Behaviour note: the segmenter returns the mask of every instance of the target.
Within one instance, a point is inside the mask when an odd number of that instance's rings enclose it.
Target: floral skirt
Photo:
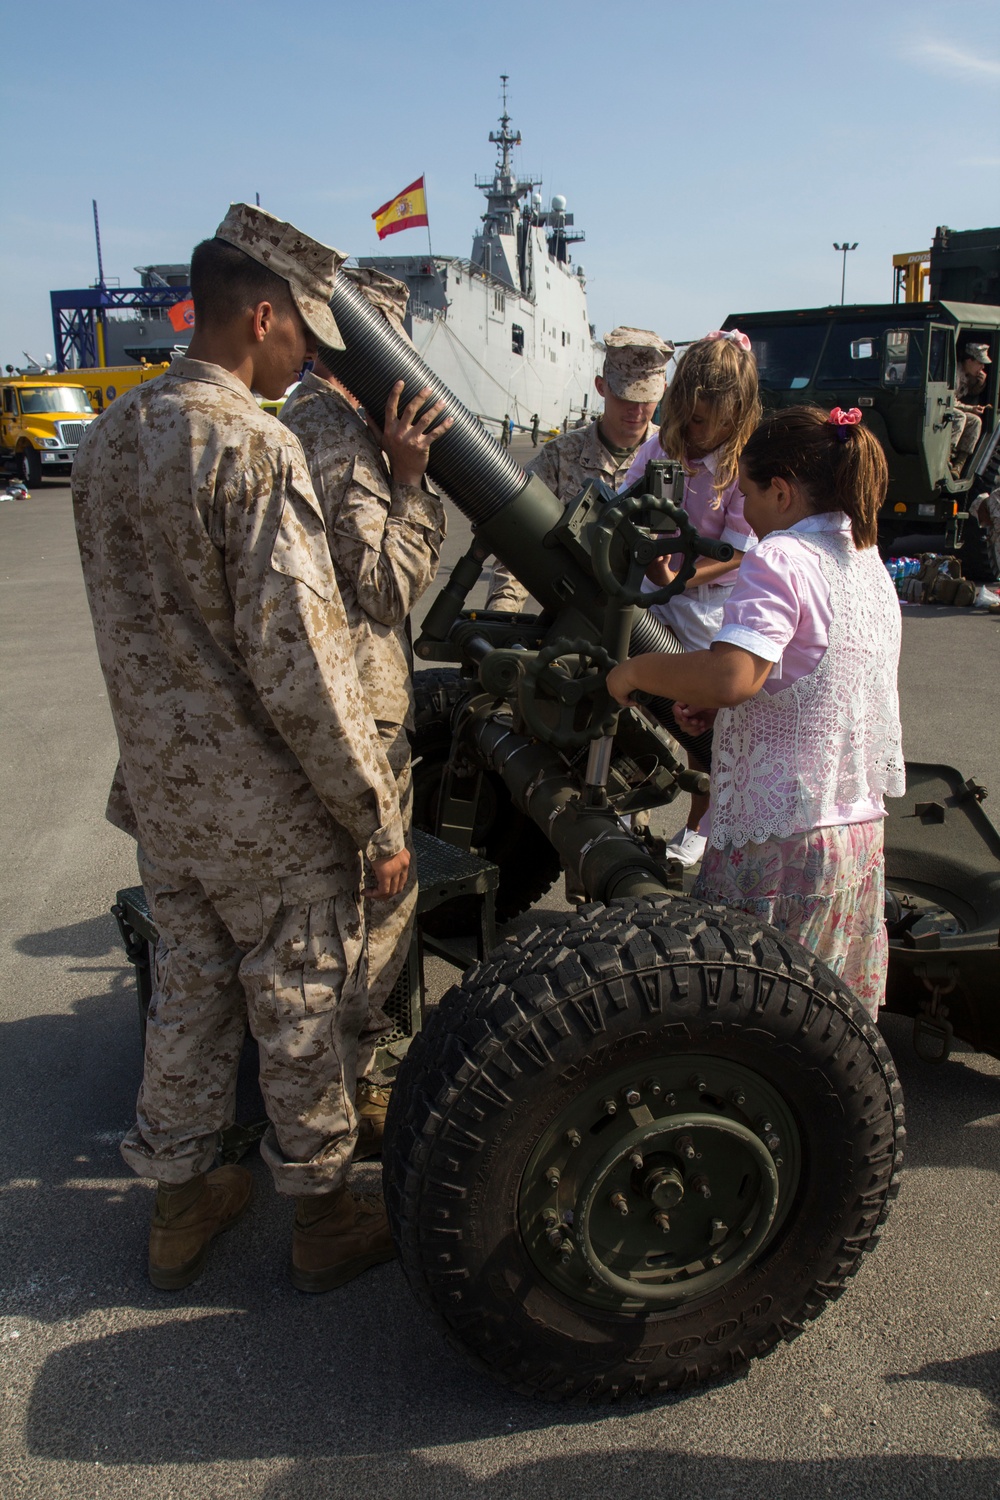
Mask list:
[[[736,848],[729,844],[720,850],[708,844],[694,891],[699,898],[747,911],[806,946],[844,980],[874,1019],[884,999],[888,951],[884,914],[883,821],[875,820],[861,823],[824,827],[782,840],[773,839]]]

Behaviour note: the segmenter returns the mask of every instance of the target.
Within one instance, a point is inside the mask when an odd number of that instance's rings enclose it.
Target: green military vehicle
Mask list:
[[[1000,228],[960,232],[938,228],[930,254],[930,300],[732,314],[723,327],[738,327],[748,334],[758,362],[764,406],[771,408],[807,403],[828,407],[858,407],[886,450],[891,478],[880,522],[880,550],[888,557],[903,535],[945,533],[948,547],[960,550],[967,577],[992,577],[980,527],[967,517],[971,501],[1000,482],[1000,428],[998,410],[1000,355]],[[985,388],[975,400],[984,407],[981,440],[958,476],[950,462],[957,434],[956,375],[964,350],[971,344],[986,344],[992,355]]]

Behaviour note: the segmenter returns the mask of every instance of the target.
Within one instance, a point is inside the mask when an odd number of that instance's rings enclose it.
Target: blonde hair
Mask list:
[[[716,503],[721,492],[736,479],[740,453],[761,419],[756,360],[752,353],[728,338],[701,339],[690,345],[680,359],[673,379],[665,393],[659,443],[668,457],[685,462],[687,430],[699,399],[703,398],[711,407],[718,424],[729,428],[729,435],[721,445],[714,480]]]

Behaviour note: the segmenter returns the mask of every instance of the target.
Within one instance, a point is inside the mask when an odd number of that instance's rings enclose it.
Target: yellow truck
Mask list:
[[[30,487],[37,487],[46,475],[68,475],[85,428],[115,397],[133,386],[163,374],[168,364],[66,370],[59,372],[0,376],[0,464],[14,471]]]
[[[87,426],[97,416],[84,388],[77,384],[32,376],[0,377],[0,460],[8,470],[13,467],[19,477],[30,487],[39,486],[44,475],[69,474],[79,442]]]

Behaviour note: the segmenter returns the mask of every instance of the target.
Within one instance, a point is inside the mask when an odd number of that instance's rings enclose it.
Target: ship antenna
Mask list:
[[[500,154],[497,164],[497,175],[506,180],[504,190],[510,193],[513,176],[510,158],[511,147],[521,144],[520,132],[514,133],[509,130],[510,118],[507,109],[507,86],[509,75],[501,74],[502,88],[502,114],[500,118],[501,131],[497,132],[490,132],[489,141],[500,146]]]

